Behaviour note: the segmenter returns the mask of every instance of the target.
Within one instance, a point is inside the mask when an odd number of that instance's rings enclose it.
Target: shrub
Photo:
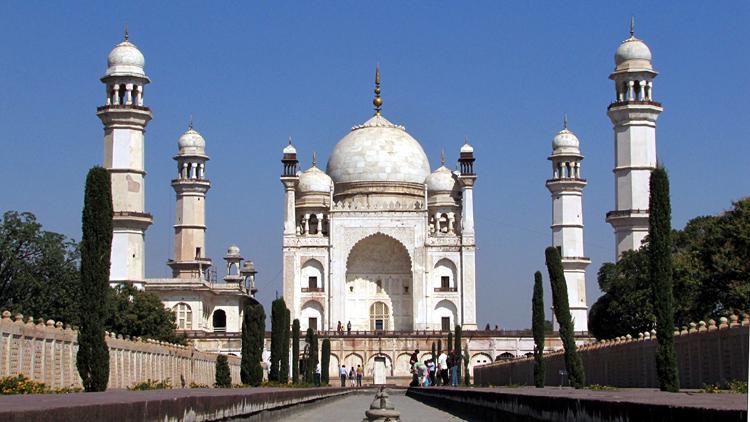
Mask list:
[[[43,383],[31,380],[22,374],[11,376],[0,378],[0,394],[4,395],[21,394],[41,394],[50,392],[47,386]]]
[[[220,388],[231,388],[231,375],[227,357],[226,355],[218,355],[216,360],[215,369],[215,387]]]
[[[148,379],[143,382],[137,383],[130,387],[127,387],[127,390],[134,391],[143,391],[163,389],[172,389],[171,381],[168,377],[166,380],[159,381]]]

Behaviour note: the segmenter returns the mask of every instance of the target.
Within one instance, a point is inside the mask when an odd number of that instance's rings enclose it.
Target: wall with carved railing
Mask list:
[[[746,314],[741,318],[733,314],[729,319],[722,317],[718,325],[712,320],[684,327],[674,333],[681,388],[700,388],[706,384],[722,384],[730,380],[746,380],[748,371],[748,345],[750,320]],[[657,344],[655,331],[638,334],[638,338],[626,336],[584,345],[578,348],[584,364],[587,383],[620,387],[658,388],[655,361],[655,355]],[[480,366],[473,368],[474,382],[479,385],[508,385],[512,384],[533,385],[533,358],[520,358]],[[546,385],[561,385],[560,371],[565,369],[564,352],[558,351],[544,354]]]
[[[4,311],[0,320],[0,377],[22,374],[36,381],[43,382],[53,388],[82,386],[76,367],[77,332],[61,322],[37,320],[18,314],[11,320],[11,312]],[[195,384],[212,385],[215,381],[215,361],[218,354],[201,352],[189,346],[182,346],[148,339],[132,338],[113,333],[106,333],[109,350],[110,366],[109,388],[124,388],[149,379],[160,381],[169,379],[174,387],[180,387],[183,378],[186,385]],[[233,383],[240,383],[240,357],[228,356]]]

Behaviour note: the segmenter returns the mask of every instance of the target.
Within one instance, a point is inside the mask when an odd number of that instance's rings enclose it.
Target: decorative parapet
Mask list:
[[[732,378],[744,378],[747,372],[748,334],[747,328],[750,324],[750,316],[744,314],[719,318],[719,323],[712,319],[689,324],[674,331],[681,382],[684,388],[700,388],[703,383],[708,384],[722,383]],[[653,355],[656,349],[656,330],[638,333],[637,337],[626,335],[581,345],[577,349],[582,356],[588,383],[624,387],[658,387],[652,380],[656,379]],[[512,378],[514,383],[519,383],[532,372],[533,357],[518,357],[474,367],[475,380],[481,384],[504,385],[506,380]],[[543,354],[548,371],[560,365],[564,369],[564,350],[559,350]],[[559,376],[555,373],[554,380],[547,379],[549,386],[559,382]],[[700,366],[705,359],[712,362],[704,364],[710,371]],[[529,378],[528,384],[533,384],[533,380]],[[736,356],[745,356],[744,361]]]
[[[408,202],[393,201],[387,202],[363,203],[348,201],[338,201],[332,205],[332,210],[343,211],[404,211],[425,210],[424,203],[420,201]]]
[[[76,368],[77,340],[77,331],[68,324],[17,314],[11,318],[12,312],[3,311],[0,321],[0,377],[21,373],[36,381],[43,382],[52,388],[71,387],[81,387],[81,382]],[[209,385],[214,383],[215,360],[218,354],[198,351],[190,345],[186,346],[150,339],[109,332],[105,332],[106,341],[109,348],[110,366],[109,388],[125,388],[147,380],[170,380],[173,386],[180,387],[182,382]],[[228,356],[233,382],[239,383],[240,357]]]

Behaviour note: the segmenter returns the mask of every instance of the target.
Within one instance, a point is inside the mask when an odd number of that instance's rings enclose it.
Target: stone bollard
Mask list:
[[[15,315],[15,322],[19,324],[23,324],[23,320],[24,318],[23,314],[18,313],[18,314]]]
[[[739,317],[735,314],[733,314],[729,316],[730,322],[729,326],[731,327],[735,327],[740,325],[738,321],[739,319]]]
[[[363,422],[384,422],[388,421],[395,422],[400,422],[400,412],[396,411],[390,400],[387,392],[385,392],[384,387],[381,387],[370,406],[370,409],[365,412],[366,417],[363,420]]]
[[[718,320],[720,321],[719,328],[720,329],[725,329],[729,327],[728,323],[728,319],[726,317],[722,317]]]
[[[707,331],[707,325],[705,321],[699,321],[698,326],[698,331],[701,332]]]
[[[697,331],[697,325],[693,322],[692,321],[689,325],[688,333],[693,333]]]
[[[713,319],[709,319],[708,324],[708,331],[713,331],[717,329],[716,321]]]
[[[2,312],[2,319],[5,320],[10,320],[11,315],[12,315],[10,311],[5,310],[5,311]]]
[[[55,321],[50,319],[46,321],[46,326],[50,328],[53,328],[55,325]]]
[[[652,329],[650,333],[651,333],[651,338],[656,338],[656,334],[657,334],[655,329]]]

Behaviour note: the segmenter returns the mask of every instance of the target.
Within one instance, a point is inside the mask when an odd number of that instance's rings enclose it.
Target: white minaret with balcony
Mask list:
[[[553,152],[548,158],[552,163],[552,178],[546,181],[546,185],[552,195],[552,245],[560,249],[567,288],[569,305],[575,331],[587,331],[586,276],[586,269],[590,263],[590,259],[585,257],[583,235],[582,192],[587,183],[581,176],[581,162],[583,158],[580,152],[579,140],[567,127],[567,118],[563,129],[555,137],[552,144]]]
[[[206,163],[209,159],[205,152],[205,140],[198,132],[193,129],[191,120],[188,130],[178,139],[178,153],[174,158],[177,163],[177,177],[171,183],[176,193],[176,221],[174,226],[175,234],[175,251],[174,260],[170,260],[168,264],[172,269],[174,278],[195,278],[206,279],[207,270],[212,264],[211,260],[205,256],[205,241],[206,227],[205,223],[206,195],[211,186],[210,182],[206,177]]]
[[[144,130],[152,115],[150,109],[144,105],[144,86],[150,82],[144,71],[145,58],[135,46],[129,42],[126,29],[124,41],[118,44],[109,54],[106,74],[100,79],[106,85],[105,104],[97,109],[97,115],[104,124],[104,156],[103,165],[111,174],[113,208],[114,212],[110,278],[111,284],[130,283],[142,288],[145,275],[145,232],[152,222],[152,216],[145,212]]]
[[[625,251],[638,249],[648,233],[649,223],[649,180],[651,171],[656,168],[657,161],[655,133],[657,119],[662,111],[661,104],[654,101],[652,93],[653,81],[657,74],[651,63],[652,56],[648,46],[634,35],[632,20],[630,37],[621,43],[615,54],[615,70],[609,77],[615,82],[616,94],[615,100],[608,108],[608,115],[613,123],[615,147],[615,209],[607,213],[607,221],[614,228],[617,259]]]

